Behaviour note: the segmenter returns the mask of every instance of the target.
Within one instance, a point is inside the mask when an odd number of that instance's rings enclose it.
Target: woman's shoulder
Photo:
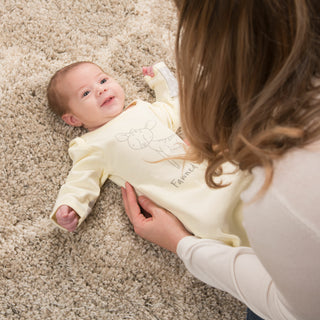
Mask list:
[[[320,141],[316,141],[316,142],[306,146],[303,148],[296,148],[288,152],[281,158],[274,163],[274,167],[275,169],[274,173],[274,177],[277,182],[281,176],[289,174],[293,179],[303,174],[306,178],[309,177],[313,180],[315,180],[312,178],[320,175],[320,170],[314,170],[315,168],[319,168],[320,160]],[[287,172],[291,169],[295,171],[292,172]]]
[[[263,185],[265,177],[264,169],[256,167],[253,171],[253,180],[249,188],[242,193],[241,197],[245,204],[244,211],[244,219],[245,223],[257,226],[262,220],[266,223],[271,222],[275,224],[279,223],[281,229],[290,219],[290,223],[302,226],[310,231],[320,237],[320,221],[319,217],[320,199],[319,193],[320,187],[320,143],[318,142],[304,148],[294,149],[278,160],[274,164],[274,172],[273,179],[270,186],[261,197],[254,201],[255,197]],[[284,220],[280,222],[282,217]]]
[[[288,152],[281,158],[274,162],[274,173],[272,182],[266,193],[275,192],[285,194],[300,194],[299,199],[304,193],[313,194],[318,193],[320,182],[320,140],[303,148],[297,148]],[[264,183],[265,175],[264,168],[258,167],[253,169],[253,181],[249,188],[243,193],[242,197],[245,202],[248,202],[253,199]]]

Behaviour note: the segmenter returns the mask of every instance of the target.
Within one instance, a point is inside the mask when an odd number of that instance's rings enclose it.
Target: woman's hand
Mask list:
[[[126,212],[130,220],[134,227],[135,232],[141,237],[175,253],[178,244],[181,239],[187,236],[191,235],[184,227],[180,221],[168,211],[155,205],[148,197],[141,196],[137,199],[134,189],[129,183],[126,183],[126,188],[121,188],[122,192],[122,195]],[[151,216],[146,217],[141,211],[139,204]]]

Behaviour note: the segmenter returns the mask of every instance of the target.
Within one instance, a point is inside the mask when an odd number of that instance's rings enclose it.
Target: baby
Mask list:
[[[134,187],[138,195],[143,194],[171,212],[183,223],[188,230],[198,237],[216,239],[233,246],[248,245],[247,238],[241,222],[241,205],[240,194],[251,179],[241,173],[225,175],[222,178],[223,183],[233,182],[229,187],[218,189],[210,189],[205,182],[204,175],[206,167],[204,163],[200,165],[179,159],[185,152],[186,145],[175,132],[180,125],[177,81],[163,62],[150,67],[143,67],[143,74],[150,87],[155,90],[156,99],[154,103],[136,100],[124,107],[125,96],[124,91],[117,81],[104,72],[100,67],[91,62],[77,62],[61,69],[51,78],[47,91],[48,102],[52,110],[71,126],[84,126],[89,132],[70,141],[69,154],[73,161],[73,166],[65,182],[61,188],[50,218],[63,229],[73,231],[81,224],[91,211],[100,193],[100,188],[108,178],[120,186],[124,186],[127,181]],[[225,169],[230,172],[235,168],[226,164]]]

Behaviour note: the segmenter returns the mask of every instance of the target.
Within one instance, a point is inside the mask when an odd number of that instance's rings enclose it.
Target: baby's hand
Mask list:
[[[153,67],[151,66],[147,66],[149,67],[143,67],[142,70],[143,75],[146,76],[154,77]]]
[[[79,217],[77,213],[70,207],[66,205],[61,205],[58,209],[56,213],[56,220],[59,225],[71,232],[75,231],[76,228],[79,220]]]

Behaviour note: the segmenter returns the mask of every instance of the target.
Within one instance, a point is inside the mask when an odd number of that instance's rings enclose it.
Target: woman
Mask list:
[[[319,289],[320,285],[320,169],[320,90],[319,86],[320,56],[320,2],[316,0],[198,0],[176,0],[179,16],[176,50],[177,67],[180,90],[181,115],[184,132],[191,145],[189,157],[197,161],[207,160],[209,164],[206,174],[207,184],[216,188],[215,178],[221,174],[220,165],[228,160],[242,169],[253,173],[253,183],[242,193],[244,223],[252,248],[233,248],[212,240],[201,239],[191,236],[175,218],[144,197],[138,199],[142,207],[151,214],[151,218],[145,218],[140,212],[133,189],[128,185],[122,190],[126,211],[137,233],[144,238],[177,253],[191,273],[208,284],[228,292],[243,302],[255,313],[265,319],[296,319],[311,320],[320,319]]]

